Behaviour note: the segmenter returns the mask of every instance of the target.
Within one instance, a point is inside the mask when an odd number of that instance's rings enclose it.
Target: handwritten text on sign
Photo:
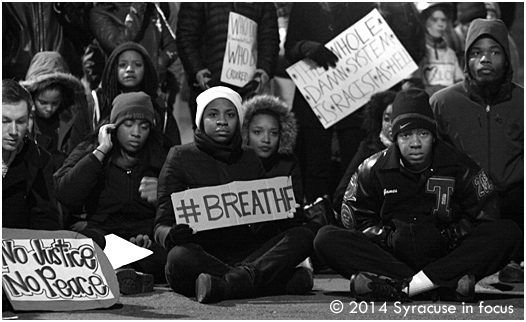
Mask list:
[[[114,297],[103,274],[91,239],[68,239],[58,238],[56,239],[3,239],[2,244],[2,279],[4,292],[8,292],[11,298],[20,298],[27,301],[62,300],[110,299]]]
[[[224,185],[187,190],[182,192],[174,193],[171,196],[177,223],[187,224],[197,231],[268,221],[291,218],[296,206],[292,185],[291,177],[275,177],[277,178],[249,181],[239,181]]]
[[[352,113],[368,102],[374,93],[386,90],[399,82],[417,69],[418,67],[378,11],[374,9],[373,11],[325,45],[339,58],[336,68],[330,68],[327,72],[309,59],[301,60],[286,70],[324,127],[328,128]]]
[[[257,62],[257,23],[250,19],[234,12],[230,12],[228,30],[228,37],[223,62],[221,77],[222,82],[241,87],[247,84],[253,77],[255,73]]]

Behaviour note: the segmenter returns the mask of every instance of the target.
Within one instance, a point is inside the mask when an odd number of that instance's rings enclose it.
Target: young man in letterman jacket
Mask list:
[[[504,268],[512,255],[520,249],[520,230],[512,221],[500,219],[494,186],[482,168],[465,155],[447,145],[436,137],[436,125],[427,92],[419,89],[409,89],[397,94],[393,106],[393,134],[395,144],[364,161],[351,179],[344,197],[341,214],[341,220],[346,229],[329,226],[320,229],[314,243],[317,254],[328,265],[346,278],[350,278],[350,292],[357,300],[374,301],[403,301],[416,295],[437,289],[434,294],[445,300],[473,301],[475,282]]]

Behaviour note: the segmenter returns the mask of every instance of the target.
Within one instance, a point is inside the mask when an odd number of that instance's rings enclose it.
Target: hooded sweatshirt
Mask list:
[[[90,130],[90,125],[86,122],[75,122],[77,117],[81,114],[87,114],[87,102],[84,92],[84,88],[80,80],[71,74],[65,61],[61,55],[57,52],[39,52],[33,58],[30,64],[25,80],[19,83],[27,88],[34,99],[38,93],[54,84],[61,84],[63,89],[61,107],[54,113],[58,113],[57,137],[51,137],[43,133],[38,126],[38,121],[35,122],[35,126],[33,131],[36,142],[48,151],[52,153],[55,164],[55,171],[60,166],[65,158],[79,143],[83,141]]]
[[[466,77],[464,81],[442,90],[433,95],[430,100],[436,118],[438,133],[444,140],[467,154],[479,164],[489,175],[498,192],[511,191],[518,187],[522,187],[524,175],[524,163],[523,159],[524,141],[524,100],[523,87],[512,82],[513,72],[511,65],[507,64],[507,70],[501,81],[490,86],[482,87],[473,79],[469,70],[469,66],[467,62],[464,71]],[[465,58],[468,63],[467,54],[472,45],[479,39],[485,37],[491,37],[501,45],[509,61],[510,54],[507,29],[501,20],[491,21],[483,19],[476,19],[472,23],[467,36]]]

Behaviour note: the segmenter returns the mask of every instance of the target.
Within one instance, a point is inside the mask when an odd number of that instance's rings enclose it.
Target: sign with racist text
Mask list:
[[[254,76],[257,64],[257,30],[258,26],[256,22],[242,15],[230,11],[228,26],[228,33],[221,75],[222,82],[241,87],[247,84]]]
[[[286,70],[324,127],[328,128],[357,110],[370,100],[371,96],[375,93],[387,90],[415,71],[418,67],[379,12],[376,8],[367,15],[325,45],[339,58],[335,68],[330,68],[326,71],[311,60],[305,59],[291,66]]]
[[[38,310],[74,310],[107,307],[116,303],[119,297],[118,283],[112,268],[99,247],[94,245],[93,241],[79,234],[79,238],[60,237],[60,230],[55,237],[51,238],[48,231],[46,238],[38,238],[38,233],[33,233],[34,238],[29,238],[23,234],[19,237],[7,236],[3,229],[2,244],[2,278],[3,290],[15,309]],[[105,269],[99,260],[100,256],[104,257]]]
[[[250,181],[238,181],[223,185],[217,186],[193,189],[171,194],[177,224],[187,224],[195,230],[200,231],[232,226],[284,219],[293,217],[296,206],[291,177],[282,177]]]

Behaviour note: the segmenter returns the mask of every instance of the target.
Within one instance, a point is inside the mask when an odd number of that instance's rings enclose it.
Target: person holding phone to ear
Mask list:
[[[167,254],[163,247],[153,241],[153,227],[155,216],[155,203],[157,199],[157,179],[170,146],[168,139],[153,126],[154,112],[150,96],[143,92],[122,93],[114,99],[110,117],[84,142],[78,145],[64,163],[63,167],[55,173],[57,199],[71,210],[81,208],[86,219],[73,224],[71,229],[90,237],[104,249],[105,243],[105,235],[112,233],[137,245],[151,250],[155,253],[142,260],[131,264],[131,268],[143,273],[127,270],[117,271],[122,294],[134,294],[153,290],[153,278],[158,283],[164,281],[164,269]]]

